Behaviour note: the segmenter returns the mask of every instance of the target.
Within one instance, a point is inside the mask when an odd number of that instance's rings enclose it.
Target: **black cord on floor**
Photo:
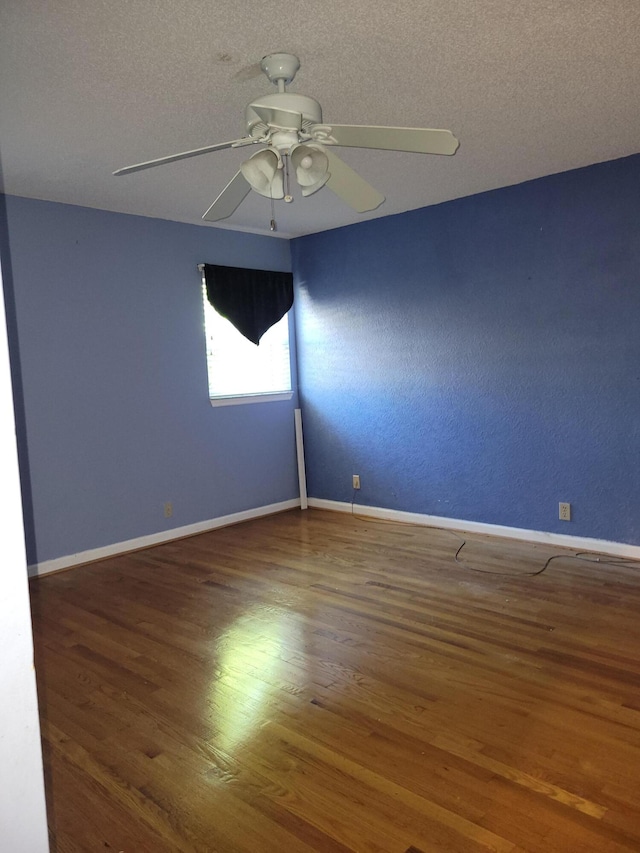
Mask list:
[[[468,542],[454,531],[448,528],[418,525],[412,522],[395,521],[387,519],[378,519],[374,517],[357,515],[354,510],[356,491],[354,488],[351,504],[351,514],[354,519],[369,523],[375,523],[391,525],[402,525],[415,528],[436,530],[450,534],[462,541],[454,556],[454,562],[471,572],[510,578],[527,577],[535,577],[543,574],[554,560],[561,559],[574,560],[587,563],[615,566],[620,568],[631,567],[640,568],[640,561],[630,558],[616,557],[596,552],[579,552],[572,554],[559,553],[550,556],[541,568],[532,572],[507,573],[477,568],[458,559],[459,555]]]

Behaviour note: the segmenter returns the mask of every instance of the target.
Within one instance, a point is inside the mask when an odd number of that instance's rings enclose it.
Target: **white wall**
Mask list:
[[[40,736],[33,655],[33,648],[15,432],[4,306],[4,301],[0,298],[0,467],[2,483],[0,490],[1,547],[0,570],[0,702],[0,849],[14,853],[45,853],[49,850],[46,818]]]

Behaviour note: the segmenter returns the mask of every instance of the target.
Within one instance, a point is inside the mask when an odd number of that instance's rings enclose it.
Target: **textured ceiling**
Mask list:
[[[285,51],[299,55],[302,65],[291,90],[316,97],[328,122],[451,128],[462,143],[454,157],[336,148],[341,157],[387,197],[380,209],[364,215],[354,213],[326,188],[308,199],[275,203],[279,237],[304,234],[400,212],[640,151],[640,3],[636,0],[419,0],[392,3],[367,0],[272,2],[193,0],[4,0],[0,6],[0,149],[6,193],[196,223],[245,158],[246,150],[226,150],[117,179],[110,174],[117,167],[243,136],[245,104],[274,88],[254,66],[266,52]],[[216,226],[269,233],[270,201],[252,192],[231,218]]]

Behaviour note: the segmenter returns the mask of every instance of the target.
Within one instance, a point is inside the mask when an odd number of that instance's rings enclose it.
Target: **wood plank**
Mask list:
[[[34,580],[31,589],[52,848],[59,853],[108,849],[133,853],[257,853],[361,853],[435,853],[439,851],[537,853],[566,850],[618,853],[640,849],[640,566],[581,562],[547,546],[469,535],[456,563],[460,534],[310,510],[263,518]],[[542,575],[532,575],[557,553]]]

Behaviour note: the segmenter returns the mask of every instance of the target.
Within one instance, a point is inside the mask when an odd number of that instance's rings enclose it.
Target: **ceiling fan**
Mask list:
[[[211,145],[122,168],[112,174],[119,176],[224,149],[258,145],[266,146],[245,161],[202,218],[214,222],[231,216],[251,189],[268,198],[293,201],[289,183],[289,164],[294,172],[303,197],[309,196],[325,186],[358,212],[374,210],[384,201],[384,196],[362,178],[331,150],[334,146],[391,150],[421,153],[451,155],[456,152],[459,142],[449,130],[416,128],[330,124],[323,123],[321,106],[314,98],[286,91],[300,66],[299,58],[291,54],[275,53],[263,57],[260,68],[277,88],[277,92],[257,98],[245,108],[247,135],[240,139]]]

